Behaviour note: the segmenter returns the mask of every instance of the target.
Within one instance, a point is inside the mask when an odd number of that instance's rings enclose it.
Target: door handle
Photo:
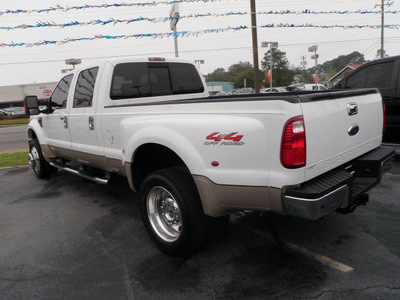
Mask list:
[[[68,120],[66,116],[64,117],[59,118],[62,120],[63,120],[65,130],[66,129],[68,129]]]
[[[91,115],[89,118],[89,128],[90,130],[94,130],[94,119]]]

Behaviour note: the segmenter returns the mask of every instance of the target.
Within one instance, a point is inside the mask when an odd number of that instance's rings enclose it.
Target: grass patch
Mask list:
[[[0,120],[0,125],[13,125],[24,124],[28,124],[30,120],[29,118],[24,118],[26,119],[6,119]]]
[[[28,150],[24,152],[6,153],[0,154],[0,168],[9,167],[15,167],[28,165]]]

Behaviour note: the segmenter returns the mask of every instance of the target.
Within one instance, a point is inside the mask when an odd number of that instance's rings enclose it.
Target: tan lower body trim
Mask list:
[[[225,215],[235,211],[245,210],[268,211],[274,211],[279,213],[283,213],[280,189],[268,187],[246,186],[222,185],[216,184],[207,178],[202,176],[194,175],[193,177],[199,192],[205,214],[214,217]]]
[[[46,160],[50,161],[50,162],[59,158],[62,158],[68,160],[73,160],[74,158],[74,152],[70,149],[66,149],[49,145],[43,144],[41,144],[42,153]]]
[[[54,147],[50,146],[46,144],[40,144],[43,155],[45,158],[45,159],[49,161],[54,158],[57,158],[58,154]]]
[[[130,162],[125,162],[124,169],[125,167],[125,176],[127,177],[130,188],[135,192],[137,192],[137,190],[135,186],[133,178],[133,174],[131,170],[132,167]]]
[[[77,151],[72,150],[43,144],[41,146],[43,154],[46,160],[51,161],[61,158],[65,159],[69,161],[73,161],[79,164],[100,169],[106,171],[118,174],[119,175],[125,176],[125,168],[121,161],[116,159],[108,158],[99,155],[95,155],[83,152]]]

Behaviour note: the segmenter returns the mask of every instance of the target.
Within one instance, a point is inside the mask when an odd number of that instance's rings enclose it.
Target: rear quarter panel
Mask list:
[[[193,175],[205,176],[215,183],[219,184],[251,186],[271,186],[280,187],[286,184],[293,184],[301,182],[304,178],[304,170],[286,170],[280,163],[280,146],[283,127],[287,120],[294,116],[302,114],[299,103],[291,103],[279,100],[255,101],[210,102],[185,103],[169,105],[147,105],[124,108],[107,108],[108,113],[103,114],[103,132],[111,132],[114,136],[112,145],[107,145],[105,152],[115,156],[120,156],[123,162],[131,162],[137,148],[146,143],[155,143],[167,147],[176,153],[185,163]],[[232,138],[243,136],[235,142],[230,139],[225,139],[228,135]],[[219,164],[216,168],[211,163],[216,160]]]

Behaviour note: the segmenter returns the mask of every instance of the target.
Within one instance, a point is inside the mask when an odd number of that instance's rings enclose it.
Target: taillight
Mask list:
[[[386,117],[386,112],[385,105],[384,101],[382,101],[383,113],[383,126],[382,133],[386,132],[385,131]]]
[[[284,167],[289,168],[299,168],[305,166],[306,162],[306,140],[305,131],[304,120],[302,116],[298,116],[291,119],[285,125],[282,137],[281,148],[281,162]]]
[[[148,60],[151,61],[165,61],[165,58],[161,57],[149,57]]]

